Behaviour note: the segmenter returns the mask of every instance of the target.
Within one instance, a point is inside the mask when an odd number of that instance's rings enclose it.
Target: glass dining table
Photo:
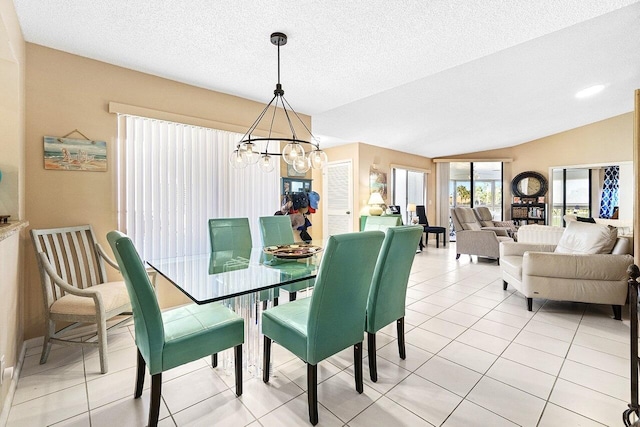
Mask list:
[[[243,317],[245,321],[245,344],[243,348],[243,365],[251,376],[261,375],[261,351],[262,345],[261,330],[260,302],[266,300],[272,301],[277,291],[281,286],[315,278],[322,254],[319,246],[310,244],[317,250],[312,255],[306,256],[287,255],[283,257],[272,255],[268,248],[259,247],[245,250],[219,251],[196,255],[146,260],[147,264],[195,303],[202,304],[221,302]],[[223,357],[223,368],[229,372],[234,357]]]

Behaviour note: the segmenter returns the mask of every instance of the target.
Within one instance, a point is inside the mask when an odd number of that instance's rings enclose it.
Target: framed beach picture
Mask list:
[[[44,168],[49,170],[84,171],[98,171],[103,172],[107,170],[107,157],[106,142],[86,139],[77,139],[60,137],[44,136]]]
[[[387,177],[386,173],[370,168],[370,193],[377,192],[382,196],[383,200],[386,200],[387,194]]]

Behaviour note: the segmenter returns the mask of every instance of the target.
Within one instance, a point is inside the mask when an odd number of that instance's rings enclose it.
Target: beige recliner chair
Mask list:
[[[497,259],[499,264],[500,253],[499,246],[501,242],[513,242],[512,238],[508,236],[506,229],[502,227],[483,227],[476,216],[473,209],[468,207],[457,207],[451,209],[451,216],[456,234],[456,260],[462,253],[466,254]]]
[[[617,229],[605,225],[576,222],[570,222],[557,245],[550,244],[505,242],[500,245],[501,268],[504,290],[510,285],[526,297],[528,310],[532,311],[533,298],[544,298],[554,300],[606,304],[612,305],[615,318],[621,321],[621,311],[627,297],[627,269],[633,262],[630,240],[624,237],[617,237]]]

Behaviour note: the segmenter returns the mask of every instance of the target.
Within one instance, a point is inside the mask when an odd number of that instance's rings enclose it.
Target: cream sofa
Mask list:
[[[526,297],[528,310],[532,310],[533,298],[543,298],[555,300],[608,304],[612,305],[616,319],[621,320],[621,310],[627,299],[627,268],[633,263],[630,240],[624,237],[618,237],[616,229],[605,225],[576,222],[570,222],[557,244],[510,242],[501,243],[500,248],[501,269],[504,290],[510,285]]]

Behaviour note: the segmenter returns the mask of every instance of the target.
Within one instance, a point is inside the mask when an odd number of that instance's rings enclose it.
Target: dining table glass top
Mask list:
[[[320,261],[322,252],[300,259],[282,258],[266,253],[262,246],[250,249],[209,252],[204,254],[147,260],[147,264],[168,280],[192,300],[199,304],[203,304],[275,288],[284,285],[315,277]]]

